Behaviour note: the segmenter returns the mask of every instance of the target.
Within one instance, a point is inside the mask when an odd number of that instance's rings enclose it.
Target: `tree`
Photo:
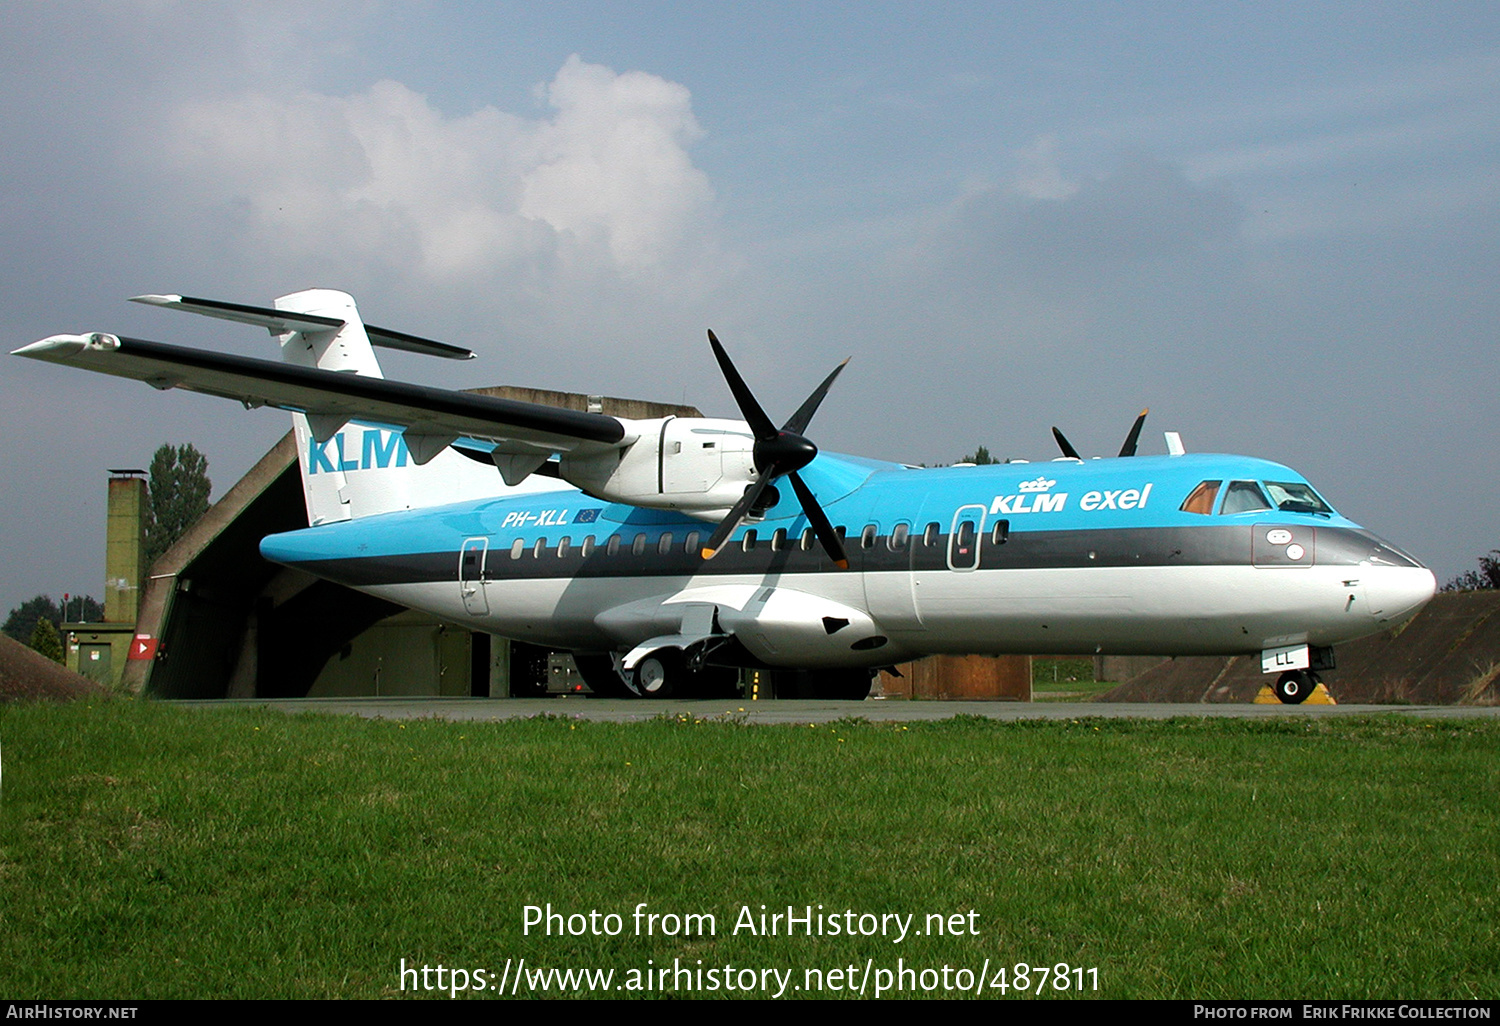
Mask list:
[[[146,567],[151,566],[208,510],[211,482],[207,474],[207,460],[193,445],[187,444],[181,446],[163,445],[157,450],[151,463],[146,514]]]
[[[3,627],[3,633],[23,644],[29,644],[38,622],[43,618],[56,623],[60,617],[60,612],[56,603],[47,595],[39,595],[11,609]]]
[[[28,641],[29,647],[43,656],[61,665],[66,661],[60,636],[50,620],[43,618],[38,620]]]
[[[1442,590],[1449,591],[1500,589],[1500,549],[1490,551],[1489,555],[1479,557],[1480,570],[1468,570],[1448,582]]]
[[[960,463],[968,463],[982,466],[1002,463],[1002,461],[993,457],[986,446],[980,445],[974,453],[961,458]]]
[[[2,629],[4,634],[23,644],[29,644],[38,622],[44,618],[54,624],[76,620],[90,622],[97,622],[103,620],[103,608],[98,601],[90,596],[70,596],[65,612],[49,596],[39,595],[10,610]]]
[[[76,622],[98,622],[104,619],[104,606],[91,596],[69,595],[60,611],[60,616],[55,622],[59,623]]]

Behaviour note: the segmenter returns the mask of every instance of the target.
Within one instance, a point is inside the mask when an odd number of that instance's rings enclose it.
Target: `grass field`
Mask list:
[[[673,720],[627,725],[548,719],[503,723],[393,722],[120,701],[0,708],[0,997],[377,997],[426,992],[417,967],[465,970],[465,983],[513,986],[517,967],[614,970],[608,986],[664,989],[642,969],[716,970],[696,993],[717,997],[743,970],[788,972],[785,996],[808,996],[809,970],[855,969],[821,977],[825,989],[910,969],[906,997],[947,976],[988,996],[1017,998],[1015,963],[1047,967],[1046,996],[1132,997],[1500,997],[1500,724],[1486,720],[1061,721],[1000,723],[970,719],[904,727],[858,722],[796,728]],[[756,916],[765,910],[911,914],[914,931],[943,916],[944,935],[768,936],[733,929],[743,906]],[[524,907],[551,905],[556,912],[620,916],[618,936],[525,934]],[[716,929],[693,936],[637,936],[632,913],[643,902],[646,914],[714,915]],[[1056,990],[1055,964],[1067,964],[1069,990]],[[1041,980],[1026,973],[1027,1001]]]

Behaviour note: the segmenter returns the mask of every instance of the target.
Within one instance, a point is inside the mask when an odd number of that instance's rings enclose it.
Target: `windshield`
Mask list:
[[[1270,509],[1257,483],[1250,481],[1235,481],[1230,484],[1220,513],[1226,515]]]
[[[1330,515],[1334,512],[1308,484],[1300,482],[1279,482],[1265,481],[1265,486],[1277,509],[1290,512],[1314,513]]]

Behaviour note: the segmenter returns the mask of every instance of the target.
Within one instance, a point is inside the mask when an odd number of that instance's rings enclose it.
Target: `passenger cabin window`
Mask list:
[[[773,552],[777,552],[781,551],[785,548],[787,537],[785,529],[778,529],[773,532],[770,541],[771,548]]]
[[[866,549],[870,549],[874,547],[877,538],[878,528],[875,524],[867,524],[861,534],[861,548]]]
[[[547,547],[547,542],[544,536],[536,540],[533,549],[533,558],[540,558]]]
[[[742,538],[742,550],[749,553],[755,549],[757,541],[757,532],[754,530],[747,530]]]
[[[700,551],[700,533],[695,531],[689,533],[686,537],[684,544],[684,552],[691,555],[697,555]]]
[[[894,552],[904,551],[908,545],[910,526],[903,522],[895,525],[888,540],[888,548]]]
[[[571,548],[571,541],[570,536],[563,536],[559,541],[557,548],[557,554],[558,558],[564,558],[568,556]]]
[[[609,556],[614,556],[618,554],[620,546],[620,537],[616,534],[612,534],[608,539],[606,546],[606,554]]]
[[[1222,482],[1218,480],[1200,482],[1184,501],[1180,507],[1181,511],[1205,515],[1211,515],[1218,492]]]
[[[799,544],[802,551],[811,551],[815,540],[815,532],[811,527],[807,527],[802,533]]]
[[[1251,481],[1231,481],[1228,487],[1221,510],[1221,515],[1226,515],[1267,510],[1271,508],[1257,484]]]
[[[517,538],[513,542],[510,551],[510,555],[513,560],[520,559],[525,549],[525,544],[524,539]]]
[[[1008,541],[1009,527],[1009,523],[1007,519],[996,520],[992,528],[992,543],[997,545],[1004,544]]]
[[[595,549],[595,541],[594,536],[588,534],[583,541],[581,548],[581,557],[587,559],[592,555]]]
[[[633,538],[631,553],[636,556],[640,556],[644,554],[646,549],[647,537],[644,533],[639,533]]]
[[[657,546],[658,554],[664,556],[670,554],[673,542],[673,535],[669,532],[664,532],[659,538]]]
[[[928,524],[924,530],[923,537],[923,546],[930,547],[936,545],[940,536],[940,525],[935,522]]]

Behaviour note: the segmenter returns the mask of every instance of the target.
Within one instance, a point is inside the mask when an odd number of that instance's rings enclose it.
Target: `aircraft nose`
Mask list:
[[[1424,567],[1370,566],[1366,572],[1366,591],[1369,611],[1381,623],[1397,624],[1415,615],[1436,593],[1436,580],[1432,572]]]

